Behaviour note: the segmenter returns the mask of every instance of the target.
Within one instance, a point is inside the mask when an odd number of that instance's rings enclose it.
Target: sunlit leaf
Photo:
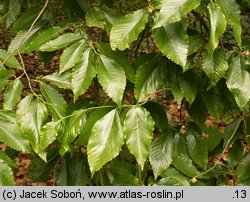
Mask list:
[[[42,126],[44,125],[48,117],[48,113],[46,105],[38,99],[34,100],[33,100],[33,96],[29,95],[22,99],[18,106],[17,113],[17,120],[24,135],[30,143],[35,151],[38,152],[38,148],[40,143],[40,134]]]
[[[40,140],[39,146],[39,150],[40,152],[44,150],[55,140],[58,135],[57,128],[59,123],[57,122],[50,122],[46,123],[41,129]]]
[[[233,95],[239,107],[243,110],[243,109],[246,105],[248,102],[250,98],[250,73],[245,69],[243,63],[242,65],[240,56],[233,56],[231,59],[230,63],[229,68],[227,79],[227,86]]]
[[[5,50],[0,49],[0,60],[2,64],[1,65],[5,64],[10,67],[13,68],[18,69],[22,69],[22,67],[16,58],[9,53]]]
[[[17,102],[20,100],[22,91],[23,89],[23,85],[19,78],[13,81],[8,85],[4,94],[4,101],[3,103],[4,109],[8,109],[9,110],[13,109]]]
[[[143,168],[149,153],[149,147],[153,137],[153,130],[154,122],[150,115],[150,113],[145,109],[142,107],[136,106],[134,107],[133,107],[127,112],[126,117],[124,121],[124,133],[126,137],[126,143],[130,152],[134,155],[138,163],[142,170],[143,170]]]
[[[60,88],[66,89],[70,89],[72,88],[71,84],[71,80],[72,74],[68,72],[66,72],[62,74],[58,75],[60,74],[57,72],[55,72],[55,73],[47,75],[42,78],[43,80],[48,81],[53,84],[59,87]]]
[[[0,186],[15,186],[16,184],[14,177],[14,176],[13,172],[11,168],[8,164],[1,160],[0,161]]]
[[[84,36],[79,33],[65,33],[56,38],[51,40],[44,44],[38,49],[41,51],[54,51],[65,47],[69,45],[75,41],[82,39],[83,37]]]
[[[66,103],[61,94],[54,88],[42,82],[40,82],[40,89],[43,96],[48,104],[48,108],[49,108],[52,115],[53,120],[55,121],[62,120],[66,115]]]
[[[153,38],[156,44],[162,53],[177,64],[181,65],[184,68],[186,64],[187,60],[188,48],[188,39],[185,28],[181,22],[170,24],[163,26],[165,27],[160,27],[152,31]]]
[[[176,22],[181,20],[182,15],[186,14],[197,7],[200,3],[200,0],[161,0],[160,3],[160,10],[158,14],[157,12],[155,23],[153,28],[158,28],[166,25],[167,24]]]
[[[238,43],[240,47],[241,45],[241,41],[242,29],[240,21],[240,9],[238,4],[237,1],[233,0],[216,0],[215,2],[220,5],[220,6],[224,13],[227,19],[227,20],[231,25],[233,29],[236,40]]]
[[[119,62],[117,61],[115,56],[113,56],[114,53],[110,54],[109,48],[107,46],[103,45],[99,48],[100,52],[99,56],[97,59],[97,65],[96,63],[97,69],[97,76],[100,83],[105,91],[112,99],[115,102],[120,106],[123,98],[123,93],[125,89],[126,83],[126,79],[125,72],[123,68]]]
[[[4,143],[10,147],[18,151],[27,152],[31,151],[30,150],[30,148],[28,140],[27,141],[16,122],[15,113],[12,113],[12,111],[1,110],[0,113],[0,141]]]
[[[87,49],[82,55],[75,67],[73,68],[72,79],[72,89],[74,93],[74,100],[75,100],[81,95],[85,93],[87,89],[90,85],[92,80],[95,76],[96,75],[95,60],[95,56],[92,50],[93,49]]]
[[[142,9],[138,10],[133,13],[125,15],[125,16],[115,23],[112,27],[110,35],[110,41],[111,47],[113,50],[117,48],[120,50],[123,50],[129,47],[129,44],[135,40],[136,40],[141,31],[143,31],[148,20],[148,14],[146,10]]]
[[[64,50],[60,59],[60,63],[59,74],[61,74],[72,67],[77,63],[83,52],[85,47],[85,40],[81,40],[79,41],[78,41],[69,46]]]
[[[97,171],[103,167],[106,163],[114,158],[118,155],[122,148],[122,146],[124,142],[124,136],[123,132],[120,118],[117,109],[114,109],[99,120],[95,123],[91,131],[91,136],[90,136],[87,148],[88,160],[92,176]]]
[[[226,28],[227,23],[226,18],[223,12],[218,4],[212,2],[208,5],[209,17],[209,21],[210,25],[209,28],[210,28],[209,33],[209,37],[208,48],[207,48],[209,55],[212,55],[215,49],[218,45],[220,37],[221,37],[224,32]]]
[[[66,125],[66,129],[65,129],[62,141],[62,143],[61,147],[59,151],[62,157],[69,149],[69,144],[72,143],[79,134],[83,126],[86,122],[86,114],[84,110],[82,109],[81,109],[73,112]]]

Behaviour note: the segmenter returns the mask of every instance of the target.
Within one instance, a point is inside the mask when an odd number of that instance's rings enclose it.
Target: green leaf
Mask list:
[[[19,104],[16,112],[17,116],[17,122],[18,122],[23,133],[27,140],[29,140],[29,141],[33,148],[35,152],[38,152],[40,133],[42,127],[45,123],[48,117],[48,113],[46,105],[39,100],[40,99],[33,100],[33,96],[29,95],[22,99]]]
[[[70,155],[65,156],[67,157],[65,158],[64,158],[59,168],[56,172],[56,176],[57,182],[55,183],[59,186],[85,186],[90,184],[88,184],[90,180],[89,178],[88,180],[88,174],[89,176],[88,170],[87,166],[86,168],[87,163],[83,155],[79,153],[75,154],[74,154],[72,158]]]
[[[1,63],[1,65],[5,64],[10,67],[13,68],[18,69],[22,69],[22,67],[18,61],[15,57],[10,55],[10,53],[9,53],[5,50],[0,49],[0,61],[4,63]]]
[[[208,161],[208,151],[206,143],[203,138],[202,135],[202,131],[195,126],[189,126],[188,129],[188,134],[186,138],[188,151],[193,161],[203,168],[206,169]]]
[[[250,178],[249,178],[245,180],[240,182],[240,183],[237,184],[237,186],[250,186]],[[250,6],[250,2],[249,0],[249,4]]]
[[[24,13],[17,19],[19,20],[16,20],[13,26],[11,31],[14,33],[16,33],[29,27],[33,22],[37,16],[41,9],[40,6],[33,6]]]
[[[77,144],[79,145],[83,145],[88,143],[88,140],[91,134],[92,127],[93,127],[95,123],[109,112],[114,108],[110,106],[111,107],[105,108],[96,109],[94,112],[90,113],[89,117],[88,117],[86,122],[80,134],[78,139],[77,140]]]
[[[6,90],[4,94],[4,100],[3,105],[4,109],[8,109],[9,110],[13,109],[13,108],[20,99],[23,88],[22,81],[21,83],[20,79],[16,79],[10,83],[6,89]]]
[[[11,42],[8,48],[8,52],[12,54],[13,52],[16,56],[19,53],[23,53],[27,52],[26,49],[28,45],[34,37],[36,34],[42,27],[41,25],[36,25],[33,29],[29,31],[30,30],[23,30],[19,31]]]
[[[58,135],[57,129],[59,122],[49,122],[45,124],[41,129],[40,137],[39,150],[41,152],[45,150],[55,139],[56,141],[56,138]]]
[[[220,99],[223,101],[224,109],[225,112],[229,112],[233,110],[234,111],[239,111],[239,108],[235,98],[234,99],[234,95],[232,94],[227,86],[227,81],[223,79],[221,80],[219,80],[221,81],[217,83],[217,86],[221,95],[220,94]],[[228,73],[227,76],[228,78]]]
[[[16,124],[16,113],[14,111],[10,110],[6,110],[2,109],[4,110],[0,110],[0,119]]]
[[[113,184],[112,182],[112,186],[139,186],[141,185],[139,180],[138,177],[135,176],[130,174],[125,173],[121,173],[116,179],[115,177]]]
[[[235,166],[239,163],[242,158],[244,154],[244,149],[242,145],[240,140],[237,140],[230,149],[228,153],[227,159],[228,161],[228,165],[233,168]]]
[[[179,78],[182,71],[180,67],[178,65],[173,62],[169,61],[167,75],[166,74],[167,82],[167,87],[169,87],[170,88],[172,93],[178,104],[180,104],[184,97],[183,93],[180,87],[180,85]]]
[[[226,126],[224,134],[224,140],[223,147],[226,148],[232,143],[235,141],[235,137],[237,134],[238,129],[242,121],[242,119],[241,118],[237,118]]]
[[[208,48],[207,48],[209,55],[212,55],[214,51],[218,45],[219,41],[219,39],[223,34],[226,28],[227,23],[226,18],[223,12],[218,4],[216,3],[211,2],[208,6],[209,16],[209,22],[210,24],[209,29],[210,27],[209,33],[209,37]]]
[[[203,100],[208,110],[208,111],[212,117],[213,117],[219,122],[224,111],[224,103],[221,98],[218,94],[220,93],[217,88],[213,88],[208,91],[203,92],[202,97],[203,95]]]
[[[48,41],[58,37],[58,35],[59,35],[67,29],[69,29],[70,25],[71,24],[67,21],[63,21],[49,28],[42,32],[36,37],[31,41],[27,48],[27,51],[31,51],[36,50],[41,47],[44,43],[48,42]]]
[[[248,153],[239,163],[239,164],[236,170],[237,176],[238,176],[240,181],[243,181],[249,178],[250,178],[250,171],[249,173],[250,165],[250,153]]]
[[[126,137],[126,143],[130,152],[134,155],[138,163],[142,170],[143,170],[149,151],[149,147],[153,137],[154,122],[148,111],[144,108],[139,106],[134,106],[127,112],[126,117],[124,121],[124,133]]]
[[[190,177],[194,177],[198,175],[199,175],[199,171],[196,168],[192,163],[192,160],[183,155],[179,155],[181,156],[174,156],[173,159],[173,163],[172,161],[173,166],[184,174]],[[184,165],[186,166],[183,166]]]
[[[103,44],[99,48],[100,53],[98,58],[97,59],[97,65],[96,63],[97,71],[97,76],[100,83],[105,91],[112,99],[115,102],[119,105],[121,105],[124,90],[125,90],[126,83],[126,79],[125,72],[119,61],[117,61],[115,56],[113,56],[113,52],[111,55],[108,47]]]
[[[124,69],[126,76],[126,80],[127,78],[130,82],[134,83],[135,75],[134,69],[133,69],[128,60],[128,56],[123,52],[118,50],[114,51],[113,51],[109,45],[103,43],[99,49],[100,52],[103,52],[103,54],[113,59],[116,63],[120,64],[120,66]]]
[[[216,147],[221,141],[223,138],[223,136],[224,134],[220,132],[218,128],[212,127],[208,127],[204,126],[206,127],[202,127],[202,130],[204,134],[204,139],[205,143],[207,146],[208,151],[213,151]]]
[[[5,17],[3,23],[5,28],[8,29],[16,20],[16,19],[18,16],[21,10],[21,3],[19,1],[13,0],[7,0],[9,1],[5,1],[4,3],[6,7],[6,14],[4,14]],[[2,17],[1,15],[1,22],[3,18]]]
[[[92,176],[93,176],[95,172],[102,168],[106,163],[114,158],[118,155],[122,148],[122,146],[124,142],[124,136],[123,132],[120,118],[117,109],[114,109],[96,122],[93,127],[91,131],[91,134],[87,147],[88,160]]]
[[[203,125],[206,120],[207,116],[208,116],[208,112],[205,104],[204,103],[204,102],[201,96],[199,95],[201,94],[197,94],[197,95],[193,103],[192,104],[188,109],[188,113],[192,118],[194,121],[200,125]]]
[[[69,144],[72,143],[79,134],[81,130],[83,125],[85,125],[86,121],[86,112],[82,109],[78,110],[77,110],[72,113],[66,125],[66,129],[65,129],[61,147],[59,151],[62,157],[69,149]]]
[[[66,103],[62,96],[57,90],[42,82],[40,82],[40,89],[43,96],[48,104],[48,108],[50,109],[52,116],[53,121],[63,120],[63,116],[64,118],[66,115]]]
[[[161,105],[157,103],[152,101],[148,101],[143,107],[145,107],[150,113],[150,114],[154,121],[156,126],[158,127],[161,133],[165,133],[168,132],[169,126],[168,122],[168,118],[165,110]]]
[[[41,46],[39,49],[39,51],[49,51],[47,52],[58,50],[65,47],[69,45],[75,41],[79,40],[83,38],[83,35],[77,32],[75,33],[65,33],[54,39],[49,41]]]
[[[0,161],[0,186],[14,186],[16,185],[12,169],[11,168],[8,164],[1,160]]]
[[[110,165],[108,165],[105,169],[107,172],[107,176],[111,185],[114,186],[139,186],[140,184],[140,182],[137,176],[134,176],[135,170],[135,166],[131,163],[123,160],[125,160],[121,155],[124,150],[120,153],[121,158],[124,159],[122,160],[116,159],[113,160]]]
[[[117,48],[120,50],[123,50],[129,47],[129,44],[135,40],[136,40],[141,31],[143,31],[148,21],[148,15],[147,10],[143,9],[141,9],[131,13],[130,13],[126,15],[113,25],[111,30],[110,37],[110,41],[111,47],[113,50]]]
[[[152,93],[156,93],[154,92],[161,87],[165,82],[166,81],[167,61],[160,57],[154,57],[149,60],[146,60],[138,69],[136,73],[135,80],[135,96],[138,102],[142,102],[148,96]]]
[[[110,32],[112,27],[115,23],[121,19],[120,13],[113,9],[109,9],[104,7],[102,8],[94,7],[94,8],[89,10],[86,14],[85,16],[87,25],[90,27],[99,27],[104,29],[108,32]]]
[[[194,177],[198,175],[199,175],[199,171],[196,168],[192,163],[192,161],[188,154],[188,153],[185,140],[183,137],[178,134],[176,134],[174,138],[173,145],[174,145],[173,150],[173,159],[172,164],[173,166],[184,174],[190,177]],[[186,166],[183,166],[184,165]]]
[[[172,161],[173,166],[184,174],[190,177],[194,177],[199,175],[200,174],[198,170],[196,168],[192,163],[192,160],[183,155],[179,155],[181,156],[174,156],[173,159],[173,163]],[[183,166],[184,165],[186,166]]]
[[[8,82],[8,79],[12,77],[13,76],[15,75],[11,72],[13,71],[8,70],[3,67],[0,67],[0,92],[2,91]]]
[[[32,182],[43,182],[47,181],[50,177],[52,172],[53,172],[59,161],[60,156],[58,155],[58,151],[55,149],[53,149],[48,152],[47,162],[37,156],[38,155],[30,156],[29,158],[31,161],[28,168],[28,175]]]
[[[190,104],[192,104],[195,99],[197,92],[198,87],[196,79],[196,76],[194,72],[192,71],[188,71],[179,76],[179,84],[184,96],[189,103]]]
[[[16,122],[15,114],[13,113],[9,113],[10,111],[1,110],[0,113],[0,141],[4,143],[10,147],[18,151],[27,152],[30,150],[29,143],[25,138],[22,133]]]
[[[228,74],[227,79],[227,86],[233,95],[240,109],[243,110],[250,98],[250,76],[249,72],[245,70],[244,65],[241,64],[241,60],[240,56],[236,56],[231,58],[231,62],[230,62]]]
[[[68,72],[64,72],[64,73],[59,75],[59,73],[55,72],[55,73],[47,75],[47,76],[42,77],[42,80],[48,81],[53,84],[60,88],[66,89],[70,89],[72,88],[71,81],[72,74]]]
[[[215,2],[220,5],[220,6],[226,17],[228,22],[230,23],[233,29],[236,40],[241,48],[241,41],[242,29],[240,21],[240,8],[238,3],[234,0],[216,0]]]
[[[82,55],[82,56],[76,65],[73,70],[72,77],[72,89],[74,93],[74,100],[78,100],[77,99],[80,95],[84,94],[90,85],[93,78],[94,78],[96,74],[95,63],[95,55],[92,49],[87,49]]]
[[[197,52],[203,45],[203,43],[204,43],[202,38],[200,34],[198,33],[194,33],[196,34],[189,35],[188,38],[188,42],[189,46],[188,51],[188,56],[193,54]],[[184,70],[185,72],[185,69]]]
[[[186,186],[190,185],[188,181],[188,178],[181,173],[177,170],[174,168],[171,167],[164,171],[161,176],[164,177],[158,181],[157,185],[162,186],[162,185],[167,186]]]
[[[176,133],[174,137],[173,144],[174,148],[173,152],[173,156],[176,156],[183,155],[187,158],[189,157],[188,152],[186,145],[186,141],[185,137],[181,136],[180,134]]]
[[[181,20],[182,16],[182,15],[186,14],[194,9],[199,6],[200,2],[200,0],[161,0],[162,3],[161,4],[159,13],[157,13],[154,26],[153,28],[158,28],[166,25],[167,24],[176,22]]]
[[[60,63],[59,74],[61,74],[75,65],[78,61],[84,50],[85,46],[85,40],[79,40],[81,41],[77,41],[71,45],[66,48],[65,49],[62,54],[60,61]]]
[[[158,28],[153,30],[152,32],[153,38],[157,46],[163,54],[167,56],[169,59],[185,68],[186,62],[187,62],[188,46],[188,37],[186,33],[185,27],[183,26],[182,22],[178,22],[178,23],[169,24],[163,27]]]
[[[7,152],[0,151],[0,161],[3,161],[4,162],[13,168],[17,168],[17,166],[15,162],[13,161],[15,160],[10,159],[10,157],[5,153]]]
[[[225,53],[220,50],[216,50],[213,55],[211,55],[207,54],[203,59],[202,63],[202,67],[213,85],[216,85],[217,82],[226,75],[226,72],[228,68],[228,64],[224,54]]]
[[[172,134],[162,134],[160,137],[153,141],[153,142],[150,147],[149,156],[149,160],[152,167],[154,173],[155,179],[165,170],[169,167],[172,162],[172,158],[173,142],[173,138]]]
[[[57,51],[50,52],[46,52],[36,51],[36,54],[39,59],[46,65],[48,65],[52,60],[57,53],[56,53]]]

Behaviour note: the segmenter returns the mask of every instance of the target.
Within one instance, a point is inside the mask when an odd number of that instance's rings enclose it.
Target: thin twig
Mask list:
[[[195,178],[197,178],[206,174],[215,168],[217,165],[216,164],[209,169],[202,173],[201,173],[194,177]]]
[[[31,80],[28,74],[27,73],[25,66],[24,61],[18,49],[18,53],[21,63],[22,69],[28,81],[28,85],[33,95],[38,98],[38,96],[33,89],[32,85],[31,84]]]
[[[141,35],[138,41],[137,42],[134,53],[134,58],[138,57],[137,56],[137,53],[139,49],[143,39],[144,39],[145,36],[147,32],[148,26],[148,24],[146,24],[146,26]]]

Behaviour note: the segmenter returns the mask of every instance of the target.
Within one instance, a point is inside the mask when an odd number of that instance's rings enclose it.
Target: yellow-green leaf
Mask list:
[[[127,113],[124,122],[124,133],[126,137],[126,143],[130,152],[134,155],[141,169],[143,170],[145,162],[146,162],[149,152],[149,147],[153,137],[154,122],[150,114],[145,108],[138,106],[133,106]]]
[[[148,15],[147,10],[143,9],[141,9],[131,13],[130,13],[126,15],[114,24],[111,30],[110,37],[110,41],[111,47],[113,50],[117,48],[120,50],[123,50],[129,47],[129,44],[135,40],[136,40],[141,31],[143,31],[148,20]]]
[[[219,39],[223,34],[226,28],[227,22],[226,18],[222,10],[218,4],[212,2],[208,5],[209,17],[209,25],[210,23],[209,30],[209,35],[208,48],[207,48],[209,55],[212,55],[214,51],[218,45],[219,41]]]
[[[120,118],[117,109],[114,109],[102,118],[96,122],[91,131],[91,136],[90,136],[87,148],[88,160],[92,176],[93,176],[95,172],[102,168],[105,164],[117,156],[121,150],[124,142],[124,136],[123,132]]]

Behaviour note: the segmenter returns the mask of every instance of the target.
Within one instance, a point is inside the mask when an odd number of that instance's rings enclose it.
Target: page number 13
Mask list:
[[[246,198],[247,196],[246,190],[237,190],[234,192],[235,194],[233,198]]]

